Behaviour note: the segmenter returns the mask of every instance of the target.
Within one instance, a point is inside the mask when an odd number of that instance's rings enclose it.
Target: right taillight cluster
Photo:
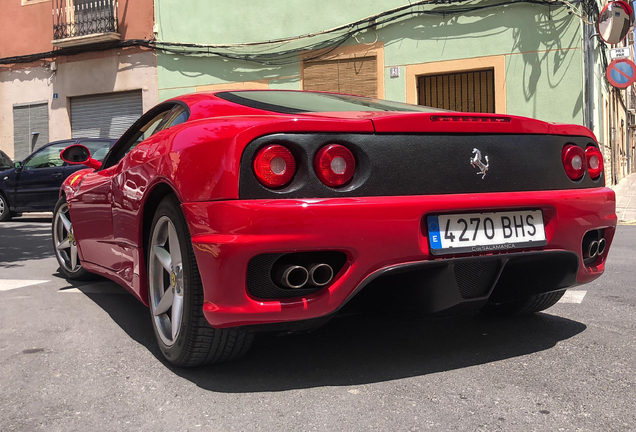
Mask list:
[[[298,165],[292,152],[285,146],[278,144],[272,144],[259,150],[255,158],[253,167],[256,176],[260,183],[269,188],[275,189],[282,188],[290,184],[294,177]],[[353,178],[356,168],[356,161],[352,152],[346,147],[340,144],[326,144],[318,150],[314,158],[313,165],[316,175],[321,182],[330,187],[337,188],[347,185]]]
[[[590,145],[584,150],[578,146],[570,144],[565,146],[562,151],[562,162],[566,173],[569,178],[574,181],[578,181],[582,179],[587,171],[591,179],[596,180],[600,177],[603,171],[603,159],[602,154],[596,146]]]

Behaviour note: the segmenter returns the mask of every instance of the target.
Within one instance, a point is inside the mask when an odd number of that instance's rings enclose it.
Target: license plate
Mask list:
[[[505,212],[453,214],[449,215],[431,215],[427,217],[428,232],[431,254],[436,255],[472,252],[491,252],[547,245],[541,210],[528,210]]]

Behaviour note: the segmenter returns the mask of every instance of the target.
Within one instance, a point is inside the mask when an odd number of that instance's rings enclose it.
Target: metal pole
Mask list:
[[[584,49],[584,74],[585,86],[584,121],[584,125],[593,131],[594,126],[593,121],[594,84],[594,52],[593,29],[591,25],[584,23],[584,39],[583,43]]]

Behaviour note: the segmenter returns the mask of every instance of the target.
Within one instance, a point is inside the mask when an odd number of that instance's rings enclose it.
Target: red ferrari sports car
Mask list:
[[[63,275],[78,280],[95,273],[116,281],[149,306],[157,341],[167,360],[175,365],[192,366],[234,359],[246,353],[257,331],[294,331],[320,326],[353,298],[374,291],[387,306],[404,301],[425,314],[477,311],[498,315],[533,313],[554,305],[568,288],[595,280],[602,274],[616,225],[614,192],[604,186],[603,159],[594,136],[586,127],[550,123],[508,115],[460,113],[346,95],[293,91],[225,91],[185,95],[160,104],[145,114],[120,138],[101,163],[92,159],[88,148],[77,144],[63,150],[64,161],[91,166],[65,180],[53,218],[53,244]]]

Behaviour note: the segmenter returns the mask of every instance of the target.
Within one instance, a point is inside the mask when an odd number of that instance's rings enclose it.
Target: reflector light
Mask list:
[[[593,146],[588,146],[585,151],[585,155],[587,160],[588,172],[591,178],[595,180],[599,178],[603,171],[603,159],[601,151],[597,147]]]
[[[343,145],[335,144],[330,144],[321,148],[316,155],[314,162],[314,167],[317,177],[326,185],[332,187],[340,187],[350,182],[353,177],[355,171],[356,165],[355,159],[351,151]]]
[[[508,123],[512,120],[508,117],[499,117],[477,116],[468,116],[448,115],[446,116],[436,115],[430,117],[431,121],[436,122],[471,122],[494,123]]]
[[[584,150],[575,145],[566,145],[562,151],[562,162],[566,173],[569,178],[574,181],[578,181],[582,179],[585,173],[587,166],[587,162]]]
[[[274,144],[262,148],[257,154],[254,161],[254,173],[260,183],[269,188],[279,188],[285,186],[293,179],[296,169],[296,162],[294,157],[290,150],[282,145]]]

